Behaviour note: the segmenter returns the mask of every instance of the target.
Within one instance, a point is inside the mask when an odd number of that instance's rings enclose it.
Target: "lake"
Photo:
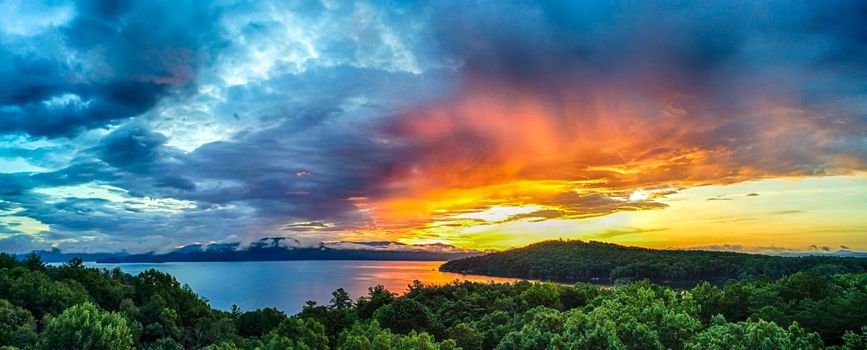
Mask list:
[[[343,287],[354,299],[366,294],[369,287],[381,284],[392,292],[403,293],[414,279],[430,284],[443,284],[458,280],[486,282],[512,282],[518,279],[455,274],[437,271],[443,261],[351,261],[314,260],[310,261],[206,262],[134,263],[109,264],[85,263],[90,267],[113,269],[117,267],[130,274],[137,274],[150,268],[171,274],[183,284],[189,285],[192,290],[209,301],[212,307],[229,311],[234,303],[245,311],[266,307],[275,307],[289,314],[299,313],[307,300],[314,300],[321,304],[328,304],[333,290]]]

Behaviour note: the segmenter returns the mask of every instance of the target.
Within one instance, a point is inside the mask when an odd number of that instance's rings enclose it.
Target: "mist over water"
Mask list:
[[[318,261],[209,262],[132,263],[116,264],[85,263],[90,267],[112,269],[119,266],[125,273],[137,274],[151,268],[174,275],[180,283],[189,285],[192,290],[209,301],[213,307],[228,311],[234,303],[245,311],[266,307],[275,307],[289,314],[299,313],[307,300],[313,300],[320,304],[328,304],[333,290],[343,287],[354,299],[367,294],[369,287],[381,284],[392,292],[403,293],[414,279],[430,284],[445,284],[455,280],[511,282],[519,279],[455,274],[437,271],[443,261]]]

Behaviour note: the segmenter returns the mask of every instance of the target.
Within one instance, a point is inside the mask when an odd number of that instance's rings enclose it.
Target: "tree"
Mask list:
[[[334,309],[348,309],[352,307],[352,300],[347,292],[343,288],[339,288],[332,293],[332,299],[331,297],[329,308]]]
[[[88,302],[71,307],[58,316],[48,320],[45,331],[41,334],[42,342],[42,348],[47,350],[66,349],[99,350],[132,349],[133,345],[133,338],[125,319],[118,313],[101,311],[93,304]]]
[[[269,332],[278,326],[282,322],[288,318],[283,312],[273,308],[262,308],[240,314],[235,322],[238,334],[247,337],[259,337]]]
[[[842,350],[860,350],[867,349],[867,325],[861,327],[860,334],[852,331],[845,332],[842,338],[843,344],[841,347]]]
[[[336,338],[340,332],[349,327],[356,321],[357,316],[351,299],[348,293],[344,289],[340,288],[333,292],[328,309],[327,318],[325,321],[327,332],[330,336]]]
[[[24,266],[33,271],[40,271],[45,270],[46,266],[41,256],[35,253],[31,253],[25,258],[23,262]]]
[[[178,343],[170,338],[161,338],[155,342],[147,345],[142,348],[148,350],[184,350],[183,346]]]
[[[78,257],[72,257],[67,264],[70,268],[82,268],[84,263],[82,258]]]
[[[240,350],[240,349],[237,345],[232,342],[220,342],[222,343],[213,344],[203,347],[202,350]]]
[[[577,283],[571,288],[565,288],[560,290],[560,300],[564,309],[570,309],[583,306],[585,305],[600,294],[600,287],[595,285],[581,283]]]
[[[413,331],[406,335],[398,335],[380,327],[378,322],[372,321],[368,323],[357,323],[352,327],[341,334],[340,341],[336,348],[338,350],[453,350],[457,349],[456,343],[451,340],[446,340],[438,344],[430,334],[424,332],[418,333]]]
[[[521,299],[531,308],[539,306],[543,306],[558,309],[562,307],[562,305],[560,301],[559,288],[556,284],[548,282],[543,282],[541,283],[534,283],[526,290],[521,295]]]
[[[482,349],[484,338],[480,332],[465,323],[460,323],[446,330],[446,337],[455,341],[457,345],[461,347],[464,350],[478,350]]]
[[[495,349],[547,349],[551,348],[551,342],[559,334],[563,331],[564,321],[563,314],[556,310],[542,306],[539,306],[524,313],[518,321],[519,329],[511,331],[501,340]]]
[[[360,297],[356,304],[358,318],[363,320],[370,319],[379,308],[394,301],[395,297],[394,294],[387,290],[381,284],[374,287],[368,288],[369,293],[367,297]]]
[[[696,318],[698,307],[688,294],[678,294],[669,289],[654,285],[648,282],[641,282],[616,287],[612,293],[598,297],[588,306],[586,313],[580,310],[569,310],[562,336],[553,338],[552,342],[559,342],[561,347],[570,348],[653,349],[679,349],[695,332],[701,328],[701,324]]]
[[[57,281],[43,271],[32,271],[20,266],[10,270],[6,269],[0,270],[0,296],[9,300],[13,304],[21,306],[31,312],[36,319],[40,319],[47,314],[58,314],[69,307],[86,301],[90,298],[85,288],[79,283],[75,281]]]
[[[13,305],[4,299],[0,299],[0,346],[12,346],[20,348],[29,348],[37,341],[36,323],[31,313],[25,309]]]
[[[320,323],[313,319],[308,318],[304,319],[297,317],[292,317],[285,320],[277,327],[265,337],[266,344],[270,343],[274,345],[290,342],[295,345],[289,348],[301,348],[315,350],[328,350],[328,340],[325,327]]]
[[[757,322],[749,321],[734,323],[728,323],[716,321],[716,324],[697,334],[686,344],[685,348],[691,350],[725,350],[729,349],[736,350],[765,349],[796,349],[800,350],[821,349],[823,345],[820,337],[815,333],[807,332],[794,323],[787,329],[782,328],[774,323],[761,320]]]
[[[379,309],[375,314],[374,318],[384,327],[398,334],[407,334],[411,331],[416,330],[426,330],[430,328],[432,324],[432,320],[429,309],[416,300],[405,298],[400,298],[394,302]]]

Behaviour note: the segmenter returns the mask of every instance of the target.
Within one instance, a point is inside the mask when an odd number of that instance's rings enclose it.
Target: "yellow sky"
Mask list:
[[[814,244],[817,248],[867,250],[867,175],[770,179],[733,184],[693,187],[645,201],[654,201],[666,206],[653,209],[615,212],[611,214],[586,218],[559,218],[547,219],[536,217],[508,220],[540,209],[539,205],[502,205],[456,215],[444,216],[401,238],[405,243],[421,243],[440,241],[465,247],[499,249],[523,245],[541,240],[563,238],[604,241],[632,245],[661,248],[711,247],[729,245],[729,249],[768,251],[777,249],[808,250]],[[645,196],[630,196],[637,200]]]

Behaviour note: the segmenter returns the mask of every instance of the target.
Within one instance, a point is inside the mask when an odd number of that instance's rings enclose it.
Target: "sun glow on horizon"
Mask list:
[[[695,248],[718,249],[725,246],[741,248],[748,251],[807,250],[813,246],[867,250],[865,242],[853,245],[864,233],[861,229],[867,225],[867,216],[858,214],[867,212],[867,175],[859,175],[810,178],[767,179],[728,185],[699,186],[660,196],[639,189],[629,195],[629,201],[651,201],[661,206],[639,210],[627,210],[587,217],[561,217],[555,206],[526,205],[516,206],[495,206],[482,210],[441,216],[398,236],[401,242],[411,244],[444,243],[470,249],[507,249],[547,239],[570,239],[593,240],[655,248]]]

